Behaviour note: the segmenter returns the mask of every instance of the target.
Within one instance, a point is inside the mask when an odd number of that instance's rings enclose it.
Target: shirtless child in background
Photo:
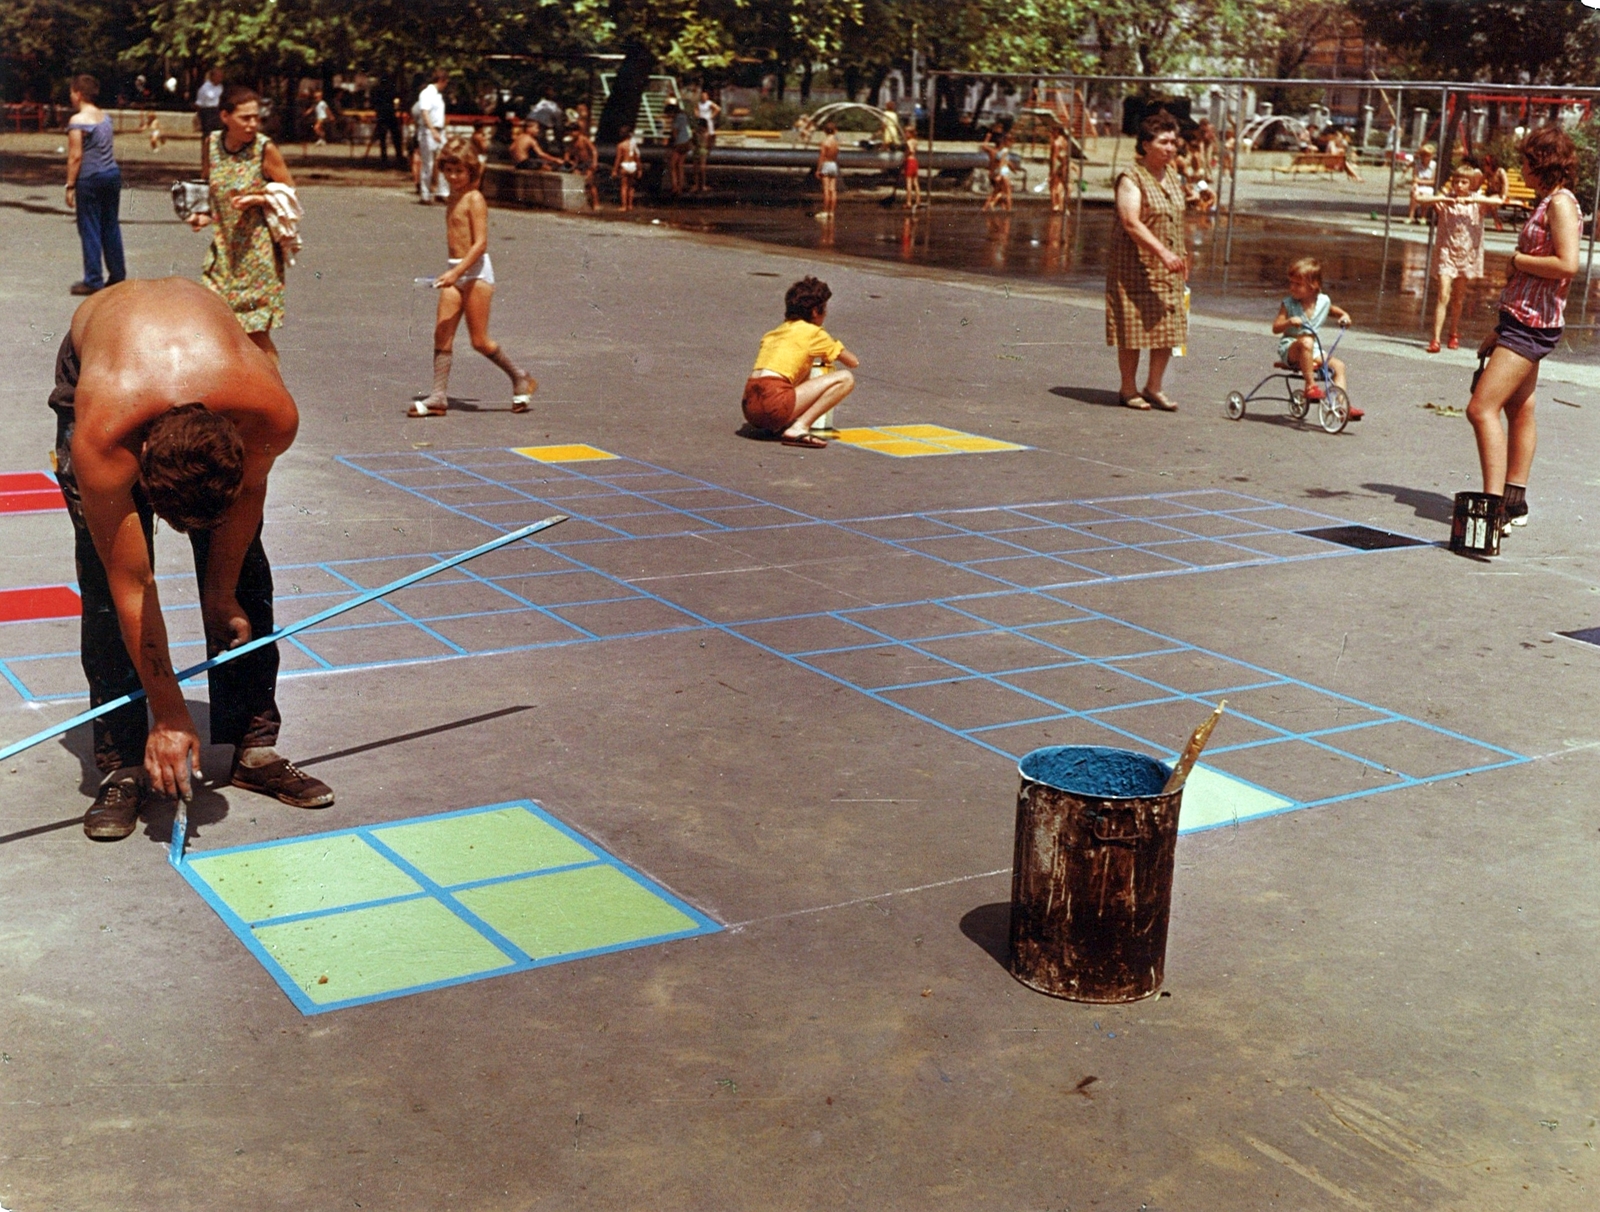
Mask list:
[[[78,579],[82,599],[81,654],[93,706],[142,688],[147,697],[93,721],[95,762],[105,777],[83,823],[89,838],[114,841],[133,833],[140,813],[157,798],[189,793],[191,777],[200,776],[200,740],[173,669],[153,568],[153,515],[191,538],[209,656],[274,631],[271,572],[260,537],[269,472],[297,435],[298,411],[273,362],[244,333],[227,304],[205,287],[182,278],[122,282],[101,291],[80,306],[59,352],[50,405],[57,415],[58,478],[74,528]],[[209,673],[211,742],[233,746],[231,783],[305,809],[330,805],[334,792],[274,751],[281,722],[275,698],[279,651],[271,645]]]
[[[821,220],[833,221],[837,206],[837,190],[839,171],[839,144],[836,125],[830,121],[823,125],[824,136],[818,147],[818,159],[815,171],[822,185],[822,211],[815,216]]]
[[[482,174],[482,161],[469,141],[458,137],[447,141],[436,162],[450,189],[446,218],[449,269],[433,281],[440,294],[433,340],[433,386],[429,395],[416,401],[408,417],[445,416],[448,410],[448,385],[456,330],[464,312],[472,346],[507,374],[512,382],[512,412],[526,412],[538,383],[511,360],[489,334],[488,324],[494,284],[493,265],[487,253],[487,204],[478,187]]]
[[[569,137],[570,144],[568,155],[574,172],[578,173],[583,178],[586,203],[592,212],[600,209],[596,176],[598,165],[598,151],[588,132],[580,126]]]

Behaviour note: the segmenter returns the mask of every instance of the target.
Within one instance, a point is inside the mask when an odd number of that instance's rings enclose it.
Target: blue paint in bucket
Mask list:
[[[1150,797],[1160,795],[1171,771],[1166,765],[1144,754],[1109,747],[1087,746],[1053,746],[1033,750],[1022,758],[1018,768],[1023,778],[1078,796],[1097,799]]]

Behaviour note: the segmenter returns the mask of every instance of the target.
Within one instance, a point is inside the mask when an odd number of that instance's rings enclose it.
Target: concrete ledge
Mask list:
[[[574,173],[517,170],[508,166],[491,164],[485,167],[481,188],[485,196],[492,202],[573,211],[582,210],[585,204],[583,178]]]

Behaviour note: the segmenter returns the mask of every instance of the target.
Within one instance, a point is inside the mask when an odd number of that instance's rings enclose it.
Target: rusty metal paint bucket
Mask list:
[[[1162,793],[1169,767],[1141,753],[1102,747],[1058,746],[1034,750],[1021,759],[1011,906],[1009,970],[1020,983],[1052,996],[1093,1003],[1130,1002],[1156,994],[1163,976],[1181,792]]]
[[[1472,556],[1496,556],[1500,553],[1501,529],[1503,522],[1503,495],[1462,491],[1455,494],[1449,549],[1454,553]]]

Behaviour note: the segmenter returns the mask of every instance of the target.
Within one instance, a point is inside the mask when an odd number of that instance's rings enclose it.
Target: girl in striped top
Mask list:
[[[1528,514],[1525,493],[1536,443],[1534,399],[1539,363],[1561,340],[1567,289],[1578,268],[1582,221],[1578,204],[1571,188],[1577,181],[1577,155],[1572,139],[1556,126],[1546,126],[1526,136],[1519,148],[1524,178],[1535,189],[1539,204],[1521,232],[1501,300],[1499,322],[1478,352],[1489,359],[1473,392],[1467,415],[1474,428],[1486,494],[1502,497],[1503,522],[1509,525],[1525,525]]]

